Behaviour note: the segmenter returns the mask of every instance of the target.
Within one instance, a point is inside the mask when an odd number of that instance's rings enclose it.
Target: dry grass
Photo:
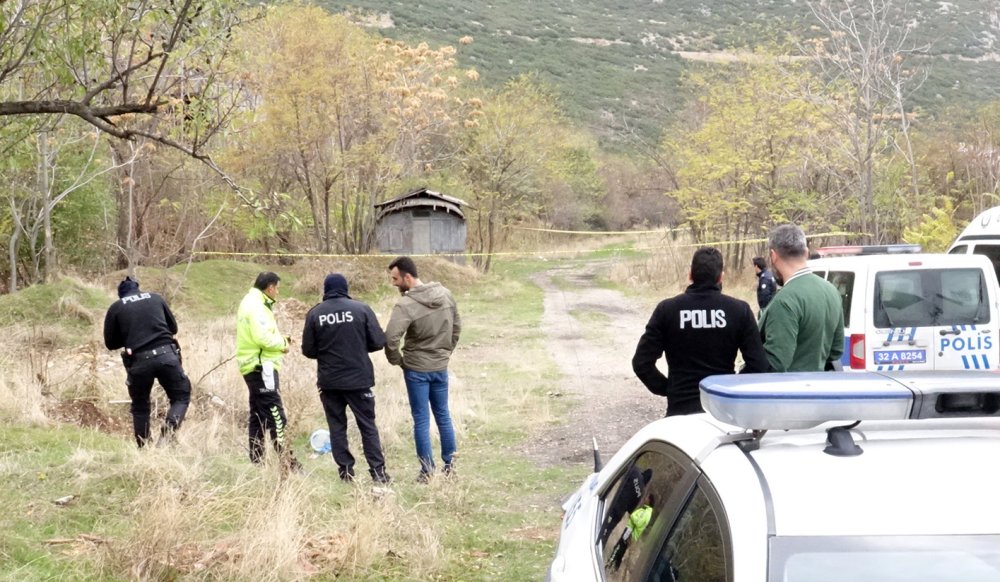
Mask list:
[[[654,244],[637,243],[635,248],[650,253],[648,258],[635,261],[618,261],[609,270],[609,279],[622,287],[647,294],[652,293],[659,297],[669,297],[684,291],[689,283],[688,277],[692,256],[697,247],[687,235],[680,235],[674,240],[661,239]],[[755,293],[756,277],[752,269],[726,265],[723,281],[724,293],[745,300],[756,310],[756,297]]]
[[[86,344],[69,350],[44,339],[58,330],[11,327],[0,341],[0,353],[9,354],[0,367],[0,418],[17,419],[17,423],[50,426],[67,420],[86,425],[84,420],[60,416],[63,403],[82,403],[77,411],[95,416],[94,427],[120,436],[122,451],[109,455],[78,445],[68,458],[78,490],[101,479],[136,484],[136,493],[113,521],[126,533],[79,546],[99,571],[116,578],[143,580],[201,579],[206,580],[298,580],[313,577],[364,577],[376,564],[384,572],[387,562],[407,579],[429,579],[447,567],[449,556],[441,541],[443,526],[423,512],[420,504],[460,504],[468,493],[460,485],[440,479],[421,489],[424,501],[416,503],[389,491],[374,495],[362,478],[354,488],[339,483],[330,457],[308,460],[304,442],[313,429],[327,427],[315,386],[316,363],[301,356],[297,339],[285,359],[280,376],[290,435],[313,478],[293,475],[283,479],[273,454],[264,467],[253,467],[246,459],[247,390],[234,362],[235,330],[231,317],[193,322],[178,314],[185,369],[193,383],[192,404],[175,446],[167,449],[132,449],[125,374],[118,355],[103,348],[100,326],[95,324]],[[381,353],[374,353],[378,423],[391,474],[406,481],[418,468],[413,450],[410,413],[400,369],[389,366]],[[478,379],[452,377],[451,410],[460,443],[471,426],[482,425],[489,417]],[[304,315],[302,302],[284,301],[275,309],[281,331],[299,339]],[[452,280],[471,277],[467,267],[430,263],[427,280]],[[352,421],[349,436],[362,476],[366,470],[359,435]],[[387,295],[373,306],[384,325],[396,297]],[[153,414],[161,417],[168,405],[162,389],[154,385]],[[529,396],[526,389],[511,388],[509,397],[513,406],[523,407]],[[76,317],[72,301],[65,301],[59,309]]]

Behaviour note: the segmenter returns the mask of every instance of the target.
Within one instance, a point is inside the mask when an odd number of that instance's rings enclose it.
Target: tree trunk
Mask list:
[[[487,224],[487,244],[485,260],[483,264],[483,273],[487,273],[490,271],[492,264],[493,253],[496,247],[496,222],[497,218],[494,211],[490,211],[488,215]]]
[[[51,202],[52,196],[52,185],[50,181],[50,169],[53,165],[49,150],[48,133],[43,131],[38,135],[40,164],[39,175],[39,188],[42,200],[41,208],[44,236],[43,257],[43,264],[40,281],[44,283],[49,282],[54,268],[54,252],[51,220],[52,206]]]
[[[10,268],[9,289],[8,293],[14,293],[17,289],[18,282],[17,275],[17,255],[20,239],[20,229],[15,226],[11,235],[9,243],[8,254]]]
[[[127,268],[130,274],[132,270],[132,200],[133,168],[132,164],[122,165],[119,173],[121,177],[116,194],[116,241],[119,252],[115,261],[116,268],[120,269]],[[113,160],[116,165],[125,164],[131,157],[126,150],[127,144],[120,142],[111,142]]]
[[[327,253],[331,253],[331,235],[330,212],[330,188],[325,188],[323,194],[323,210],[324,220],[323,247],[323,252]]]

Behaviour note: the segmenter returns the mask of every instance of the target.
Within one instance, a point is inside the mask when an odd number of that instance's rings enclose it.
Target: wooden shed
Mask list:
[[[375,205],[376,215],[376,235],[379,252],[403,255],[412,254],[438,254],[453,255],[452,260],[464,262],[467,229],[465,216],[461,208],[469,205],[462,200],[424,188],[420,188]]]

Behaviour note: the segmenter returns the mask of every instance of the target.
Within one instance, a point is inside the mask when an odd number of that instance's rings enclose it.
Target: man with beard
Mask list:
[[[837,289],[829,282],[813,274],[807,265],[808,250],[806,238],[801,228],[791,223],[774,227],[769,235],[769,256],[778,284],[782,286],[761,316],[760,324],[761,334],[771,371],[777,372],[796,371],[822,371],[835,368],[843,353],[844,337],[843,303]]]
[[[386,330],[385,354],[390,364],[402,367],[414,424],[414,437],[417,455],[421,465],[418,482],[428,482],[435,468],[429,430],[430,416],[432,412],[439,431],[444,475],[452,474],[456,442],[448,405],[448,363],[459,338],[461,326],[456,304],[449,290],[437,282],[424,283],[418,278],[417,269],[412,259],[404,256],[394,260],[389,264],[390,281],[403,296],[393,309]]]

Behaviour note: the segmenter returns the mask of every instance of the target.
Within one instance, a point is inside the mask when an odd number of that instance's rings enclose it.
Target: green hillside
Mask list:
[[[496,3],[426,0],[416,3],[397,0],[321,0],[331,11],[350,11],[358,20],[388,36],[412,42],[426,41],[433,44],[456,44],[460,37],[472,36],[475,43],[462,47],[459,54],[463,66],[476,67],[485,82],[494,85],[522,72],[535,71],[561,91],[567,109],[608,139],[624,122],[650,136],[684,103],[679,81],[687,68],[703,65],[697,53],[742,50],[791,35],[806,36],[817,34],[814,18],[805,2],[790,0],[719,0],[712,2],[689,0],[642,0],[637,2],[585,0],[545,0]],[[939,1],[912,0],[899,21],[911,23],[911,37],[915,44],[928,47],[926,61],[929,77],[914,96],[913,103],[931,112],[949,103],[987,100],[1000,96],[1000,69],[995,44],[1000,33],[1000,25],[991,20],[992,4],[974,0]]]

